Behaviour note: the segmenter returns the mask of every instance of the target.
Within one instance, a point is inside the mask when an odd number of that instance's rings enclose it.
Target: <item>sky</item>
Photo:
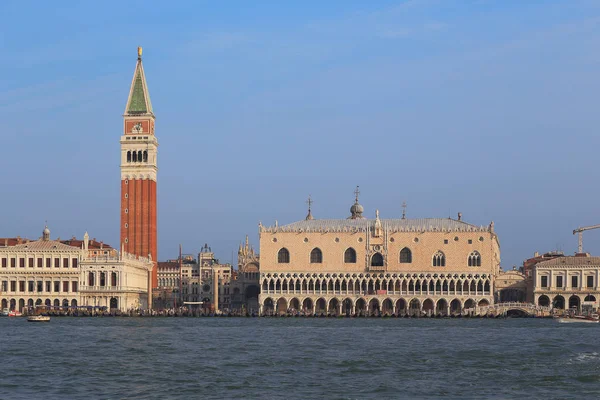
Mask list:
[[[0,237],[39,237],[47,220],[53,237],[90,236],[119,247],[120,147],[123,114],[139,46],[144,47],[144,67],[155,114],[159,146],[158,204],[159,260],[177,258],[180,243],[185,253],[196,253],[207,242],[222,262],[230,262],[246,234],[258,248],[258,225],[286,224],[306,217],[306,198],[311,194],[315,218],[347,218],[357,184],[366,217],[399,218],[405,200],[408,218],[453,217],[460,211],[465,221],[482,226],[494,221],[501,246],[502,267],[506,270],[539,252],[559,250],[572,255],[578,247],[573,228],[600,223],[599,147],[600,2],[588,0],[541,1],[425,0],[365,2],[348,0],[288,2],[129,1],[24,3],[17,1],[0,1],[0,166],[1,170]],[[600,230],[584,232],[584,250],[600,256]]]

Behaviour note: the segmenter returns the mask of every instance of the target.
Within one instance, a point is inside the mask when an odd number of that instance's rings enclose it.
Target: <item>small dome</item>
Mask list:
[[[46,224],[44,231],[43,229],[43,239],[45,240],[49,240],[50,238],[50,231]]]
[[[364,210],[363,206],[358,203],[356,203],[352,205],[350,210],[351,212],[351,214],[360,214],[364,212]]]

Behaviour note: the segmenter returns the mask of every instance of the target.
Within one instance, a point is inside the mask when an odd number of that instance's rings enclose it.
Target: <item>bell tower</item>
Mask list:
[[[157,287],[157,193],[156,189],[157,177],[157,154],[158,142],[154,134],[155,119],[142,63],[142,48],[138,46],[138,57],[123,118],[123,133],[120,140],[121,150],[121,216],[120,235],[121,249],[128,253],[143,257],[150,257],[155,264],[152,272],[151,283],[152,288]]]

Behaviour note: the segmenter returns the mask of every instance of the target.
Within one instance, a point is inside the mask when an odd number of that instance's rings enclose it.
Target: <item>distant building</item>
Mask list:
[[[153,292],[156,299],[156,307],[160,309],[176,307],[180,305],[181,275],[179,260],[170,260],[163,262],[158,262],[157,264],[158,272],[157,270],[158,288]]]
[[[542,306],[550,306],[556,309],[575,308],[581,310],[582,304],[598,309],[600,294],[599,282],[600,278],[600,257],[593,257],[586,253],[582,253],[574,256],[568,256],[554,257],[548,260],[538,262],[532,267],[534,288],[533,292],[535,304]]]
[[[259,309],[258,301],[260,290],[259,280],[260,278],[260,272],[259,268],[260,262],[260,257],[249,244],[248,236],[246,236],[245,245],[240,244],[238,252],[238,268],[232,276],[230,287],[231,291],[231,309],[238,312],[258,313]]]
[[[315,219],[310,210],[305,220],[285,225],[259,226],[260,244],[260,288],[259,303],[263,313],[283,313],[289,311],[298,311],[335,314],[418,313],[422,312],[440,314],[459,313],[466,309],[488,305],[494,302],[494,280],[500,269],[500,246],[493,222],[487,226],[477,226],[464,222],[460,213],[458,219],[442,218],[408,219],[405,215],[397,219],[381,219],[377,210],[375,219],[369,220],[363,216],[363,206],[358,204],[358,192],[349,219]]]

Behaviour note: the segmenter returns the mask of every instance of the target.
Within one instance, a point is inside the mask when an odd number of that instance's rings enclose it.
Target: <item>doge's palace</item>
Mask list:
[[[260,310],[262,314],[294,312],[343,315],[404,314],[423,314],[450,315],[493,303],[494,279],[500,267],[500,246],[493,222],[486,226],[477,226],[463,221],[460,213],[457,219],[445,218],[406,219],[405,212],[399,219],[383,219],[376,210],[375,219],[366,219],[363,215],[365,209],[358,203],[358,191],[348,219],[315,219],[310,209],[305,220],[283,225],[265,226],[259,225],[260,247]]]

